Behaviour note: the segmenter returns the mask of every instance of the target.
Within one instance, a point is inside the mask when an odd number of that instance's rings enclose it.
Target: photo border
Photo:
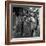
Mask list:
[[[41,43],[45,42],[45,3],[43,2],[32,2],[20,1],[5,1],[5,44],[9,45],[12,44],[21,44],[34,43]],[[10,18],[9,11],[9,4],[11,3],[15,3],[19,4],[17,3],[24,4],[32,4],[43,5],[43,40],[32,41],[28,41],[16,42],[10,42],[10,35],[8,34],[10,34],[9,30],[10,32],[10,28],[9,21],[10,21],[9,16]]]

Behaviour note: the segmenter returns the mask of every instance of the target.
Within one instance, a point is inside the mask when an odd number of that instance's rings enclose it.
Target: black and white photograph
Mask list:
[[[11,33],[13,34],[11,34],[13,38],[17,38],[26,37],[40,37],[40,30],[39,17],[39,12],[40,8],[36,7],[19,7],[13,6],[11,10],[12,10],[11,23]]]

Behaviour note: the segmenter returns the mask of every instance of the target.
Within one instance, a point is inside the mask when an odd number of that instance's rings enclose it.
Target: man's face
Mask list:
[[[30,27],[31,25],[31,30],[34,30],[36,27],[36,21],[34,17],[28,17],[26,20],[26,26],[28,23]]]

